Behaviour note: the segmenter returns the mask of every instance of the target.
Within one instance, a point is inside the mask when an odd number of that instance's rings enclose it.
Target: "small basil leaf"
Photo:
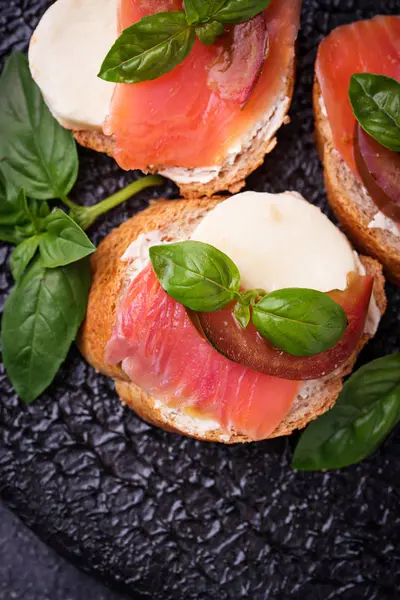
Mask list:
[[[163,12],[144,17],[139,21],[123,31],[108,53],[102,65],[98,76],[107,81],[123,83],[137,83],[147,80],[153,80],[172,70],[188,56],[195,40],[195,30],[187,24],[184,13],[180,11]]]
[[[37,201],[32,198],[29,202],[29,210],[33,218],[41,223],[50,213],[49,204],[45,201]]]
[[[21,224],[31,221],[31,216],[29,211],[25,194],[23,190],[10,189],[7,185],[3,171],[0,168],[0,225],[5,225],[9,226]]]
[[[240,284],[240,274],[232,260],[219,250],[210,245],[195,241],[184,241],[175,243],[152,246],[149,251],[151,262],[156,275],[161,285],[169,295],[190,309],[202,312],[211,312],[222,308],[236,297]]]
[[[94,252],[96,249],[84,232],[75,221],[60,209],[55,209],[45,220],[46,232],[40,236],[40,253],[43,266],[50,268],[66,265],[79,260]]]
[[[2,338],[3,360],[9,377],[18,395],[26,402],[31,402],[50,384],[67,354],[71,344],[85,315],[90,284],[90,269],[87,261],[83,261],[55,269],[45,269],[40,261],[36,260],[13,290],[5,303],[2,325]]]
[[[11,256],[10,263],[11,270],[14,280],[18,283],[28,265],[33,258],[39,245],[39,236],[33,236],[22,241],[14,250]]]
[[[247,327],[250,321],[251,316],[250,309],[248,304],[242,304],[241,302],[237,302],[234,307],[234,315],[236,319],[239,324],[243,329]]]
[[[39,231],[37,219],[32,214],[32,204],[34,205],[36,201],[31,201],[29,206],[23,189],[18,192],[9,188],[5,191],[1,184],[1,170],[0,173],[0,240],[17,244],[26,238],[33,236]]]
[[[400,148],[400,83],[390,77],[368,73],[360,73],[352,76],[349,89],[349,96],[355,117],[366,132],[388,149],[399,152]]]
[[[75,183],[78,171],[78,160],[76,146],[72,133],[63,128],[52,116],[31,76],[27,59],[21,52],[14,52],[7,61],[0,78],[0,157],[5,159],[5,173],[15,186],[24,188],[28,196],[42,200],[65,196]]]
[[[197,25],[201,23],[205,23],[212,19],[225,24],[235,24],[247,21],[259,13],[266,9],[271,0],[184,0],[184,8],[186,13],[187,23]]]
[[[347,320],[345,311],[327,295],[318,291],[299,288],[287,288],[270,293],[253,306],[252,317],[253,323],[260,333],[264,337],[277,347],[294,356],[310,356],[327,350],[336,345],[343,335],[346,328]]]
[[[15,229],[16,228],[12,226],[8,226],[0,225],[0,241],[1,241],[14,244],[18,243],[20,240],[18,235]]]
[[[196,27],[196,33],[201,42],[205,45],[211,45],[215,42],[216,38],[224,33],[224,25],[216,21],[212,21]]]
[[[186,20],[189,25],[196,25],[202,23],[206,23],[209,19],[213,12],[213,5],[221,6],[224,4],[224,0],[184,0],[184,8],[186,16]]]
[[[237,24],[249,20],[267,8],[271,0],[218,0],[212,3],[214,7],[210,17],[215,20],[225,24]]]
[[[383,441],[400,420],[400,354],[398,353],[375,360],[361,368],[348,379],[334,407],[309,425],[301,436],[292,460],[292,468],[309,471],[341,468],[359,462],[373,452]]]

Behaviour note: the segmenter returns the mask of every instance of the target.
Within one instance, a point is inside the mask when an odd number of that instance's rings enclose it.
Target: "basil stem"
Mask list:
[[[69,204],[71,207],[70,216],[83,230],[87,230],[95,221],[99,217],[128,199],[132,196],[149,187],[162,185],[165,181],[161,176],[155,175],[149,175],[134,181],[111,196],[96,204],[91,206],[82,206],[74,203],[68,199]]]

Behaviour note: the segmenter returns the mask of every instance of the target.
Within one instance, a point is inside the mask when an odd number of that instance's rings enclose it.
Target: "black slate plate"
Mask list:
[[[200,443],[154,429],[120,406],[110,381],[90,369],[74,347],[50,390],[31,407],[21,405],[1,370],[0,435],[0,491],[11,508],[46,541],[83,568],[131,592],[155,599],[293,599],[326,600],[334,598],[378,600],[400,598],[399,434],[394,433],[374,456],[357,466],[339,472],[307,474],[293,472],[289,466],[295,437],[245,446],[231,447]],[[298,80],[291,112],[292,122],[279,133],[279,146],[248,182],[250,189],[276,191],[294,188],[328,212],[321,170],[312,137],[313,123],[311,99],[314,60],[318,41],[336,25],[380,13],[400,13],[400,0],[305,0],[299,42]],[[0,0],[0,49],[2,61],[13,48],[24,49],[37,20],[49,3],[42,0]],[[136,175],[121,172],[110,159],[81,149],[80,176],[73,196],[86,204],[100,199]],[[375,339],[363,353],[358,364],[399,349],[399,290],[388,285],[389,307]],[[97,242],[116,225],[145,206],[148,195],[143,194],[94,227],[93,236]],[[2,302],[11,285],[7,247],[0,248]],[[172,185],[163,191],[173,197]]]

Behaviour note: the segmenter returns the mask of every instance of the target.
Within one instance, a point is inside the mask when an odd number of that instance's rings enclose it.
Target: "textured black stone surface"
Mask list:
[[[79,571],[42,542],[13,514],[0,502],[0,600],[89,600],[93,598],[97,600],[128,600],[127,596],[105,587],[102,583]]]
[[[327,600],[332,598],[382,600],[400,597],[399,433],[394,433],[373,457],[354,467],[339,472],[306,474],[291,471],[289,464],[295,437],[245,446],[231,447],[200,443],[154,429],[120,406],[110,381],[89,369],[74,347],[50,389],[31,407],[21,405],[1,370],[0,435],[0,490],[7,503],[47,542],[82,567],[127,590],[158,600],[205,599],[285,599]],[[320,38],[337,25],[378,13],[400,13],[400,0],[305,0],[299,42],[298,77],[290,124],[279,133],[279,145],[247,183],[251,189],[274,191],[296,189],[328,212],[321,171],[312,136],[311,90],[316,49]],[[47,4],[41,0],[0,0],[0,49],[3,60],[13,48],[25,49],[33,27]],[[79,181],[72,196],[85,203],[95,202],[136,175],[123,173],[106,157],[82,150]],[[399,349],[399,291],[388,285],[390,305],[375,339],[362,354],[360,363]],[[144,207],[148,196],[144,194],[94,227],[93,236],[96,241],[134,212]],[[0,294],[3,301],[12,283],[7,267],[9,249],[0,248]]]

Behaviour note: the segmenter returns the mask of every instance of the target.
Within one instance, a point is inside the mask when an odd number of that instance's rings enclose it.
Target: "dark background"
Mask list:
[[[92,600],[126,600],[126,596],[110,590],[94,579],[82,573],[63,559],[41,541],[13,514],[0,501],[0,600]]]
[[[0,364],[0,493],[7,505],[44,541],[40,543],[14,516],[0,507],[0,599],[45,600],[116,599],[114,595],[55,556],[44,542],[83,569],[132,595],[139,593],[154,600],[334,600],[394,600],[400,597],[400,436],[395,431],[375,455],[357,466],[331,473],[296,473],[289,468],[296,436],[251,445],[232,447],[201,443],[149,427],[118,403],[111,381],[93,372],[74,347],[49,390],[30,407],[23,406],[15,396]],[[304,0],[298,47],[297,85],[291,111],[292,123],[279,131],[279,145],[247,182],[250,189],[272,191],[296,189],[332,217],[326,202],[321,168],[314,144],[311,99],[314,60],[319,39],[338,25],[378,13],[399,14],[400,0]],[[121,172],[110,158],[81,149],[79,178],[71,196],[78,202],[93,203],[113,192],[138,174]],[[32,31],[49,0],[0,0],[0,66],[12,49],[25,50]],[[363,351],[359,364],[399,349],[399,291],[388,284],[389,307],[374,341]],[[114,227],[146,205],[149,191],[110,214],[90,231],[96,243]],[[9,248],[0,247],[0,306],[13,283],[8,268]],[[172,197],[172,187],[161,192]]]

